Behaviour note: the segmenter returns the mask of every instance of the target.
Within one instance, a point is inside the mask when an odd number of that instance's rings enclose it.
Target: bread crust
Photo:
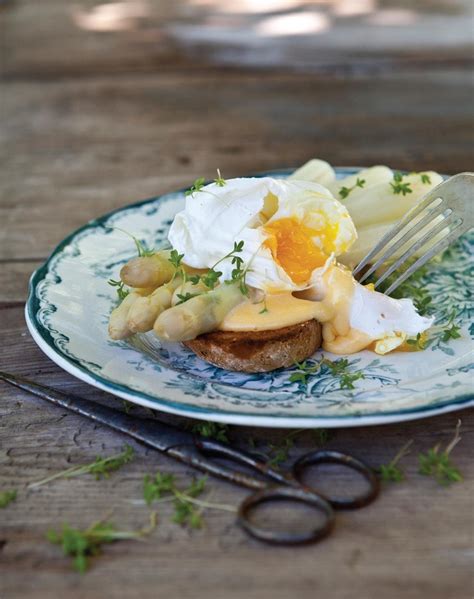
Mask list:
[[[251,373],[271,371],[283,367],[288,367],[311,356],[322,344],[322,328],[320,323],[313,319],[294,325],[274,330],[269,330],[250,332],[216,331],[202,335],[192,340],[183,343],[204,360],[226,370],[246,372]]]

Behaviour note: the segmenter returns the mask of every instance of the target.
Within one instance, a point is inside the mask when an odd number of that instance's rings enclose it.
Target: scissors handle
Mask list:
[[[299,458],[294,464],[292,469],[292,473],[294,477],[301,485],[306,486],[304,482],[304,474],[311,466],[326,463],[338,464],[339,465],[355,471],[362,475],[367,484],[367,488],[352,497],[347,497],[329,496],[323,493],[316,488],[310,487],[314,492],[322,496],[336,509],[357,509],[365,506],[372,502],[378,495],[380,490],[379,480],[373,469],[362,461],[352,456],[337,451],[329,450],[318,450],[308,453]]]
[[[296,545],[312,543],[322,539],[330,533],[334,525],[335,516],[332,507],[323,497],[301,487],[275,486],[257,491],[245,499],[239,507],[237,520],[240,526],[249,534],[258,539],[269,543],[283,545]],[[277,530],[260,526],[252,520],[252,513],[260,504],[277,502],[285,500],[300,503],[314,508],[323,516],[320,523],[309,526],[307,530],[301,531],[293,531]]]

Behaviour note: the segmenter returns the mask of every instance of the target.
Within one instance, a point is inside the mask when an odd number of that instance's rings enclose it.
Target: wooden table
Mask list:
[[[353,76],[229,70],[186,56],[162,41],[145,46],[145,39],[99,36],[66,29],[61,3],[50,0],[37,4],[7,4],[3,12],[4,40],[1,117],[0,296],[1,368],[70,392],[118,406],[121,402],[82,383],[60,370],[37,349],[26,329],[23,312],[28,276],[68,232],[94,217],[132,201],[182,187],[199,176],[210,177],[218,166],[226,177],[298,164],[315,155],[340,165],[384,163],[413,170],[432,169],[452,173],[472,168],[472,135],[471,90],[464,59],[428,66],[410,60],[395,71],[357,72]],[[0,512],[0,599],[137,597],[242,599],[335,597],[468,599],[473,591],[473,413],[467,411],[399,425],[335,430],[326,446],[355,453],[375,466],[389,461],[407,439],[414,439],[412,451],[404,460],[408,480],[385,487],[379,500],[366,510],[338,515],[336,532],[322,544],[296,549],[269,547],[249,539],[234,523],[231,513],[208,511],[204,530],[190,532],[170,522],[172,507],[159,505],[160,524],[145,544],[131,541],[108,545],[84,577],[74,572],[59,548],[45,541],[46,530],[66,522],[82,528],[113,511],[112,519],[126,530],[144,525],[149,509],[141,504],[143,475],[161,470],[174,473],[183,484],[191,479],[191,471],[135,443],[136,459],[106,480],[96,481],[90,476],[58,481],[31,492],[25,485],[75,464],[88,463],[98,454],[116,454],[126,440],[121,436],[2,384],[0,388],[0,489],[18,488],[18,500]],[[452,455],[466,480],[447,489],[418,474],[417,453],[451,438],[457,419],[462,418],[462,440]],[[283,440],[285,431],[231,427],[230,436],[235,443],[244,443],[249,436],[272,443]],[[235,505],[245,493],[227,484],[212,480],[213,500]],[[314,446],[304,434],[290,452],[292,458]]]

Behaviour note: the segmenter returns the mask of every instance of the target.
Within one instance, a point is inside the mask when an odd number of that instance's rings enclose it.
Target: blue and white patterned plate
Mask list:
[[[235,424],[282,427],[337,427],[387,423],[424,417],[473,405],[472,380],[474,365],[471,352],[474,327],[469,322],[473,308],[471,301],[474,239],[464,238],[445,255],[442,262],[431,267],[425,283],[435,301],[436,313],[444,319],[454,306],[462,326],[462,337],[445,344],[439,334],[426,351],[414,353],[397,353],[380,356],[366,350],[349,358],[350,370],[363,371],[365,378],[355,381],[355,389],[340,389],[340,382],[326,369],[310,377],[306,386],[299,382],[290,382],[291,368],[258,375],[229,372],[205,363],[179,344],[160,346],[151,333],[139,337],[132,346],[125,342],[112,342],[107,335],[108,316],[116,301],[116,291],[106,283],[109,278],[117,278],[121,265],[135,254],[133,242],[124,234],[110,227],[119,227],[136,235],[150,247],[158,247],[165,242],[169,226],[174,216],[184,206],[184,192],[180,191],[130,205],[89,223],[69,236],[57,247],[44,265],[32,275],[26,310],[27,324],[33,337],[43,351],[57,364],[76,377],[122,398],[155,409],[191,417]],[[358,168],[338,168],[337,173],[340,178],[358,172]],[[271,176],[286,177],[291,171],[278,171]]]

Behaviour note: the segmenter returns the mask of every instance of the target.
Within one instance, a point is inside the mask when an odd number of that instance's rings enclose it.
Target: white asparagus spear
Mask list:
[[[364,169],[355,174],[342,179],[337,180],[331,183],[328,187],[336,199],[342,200],[344,204],[346,202],[342,199],[339,193],[340,189],[344,187],[351,189],[350,196],[351,197],[362,194],[371,186],[383,183],[387,183],[393,179],[393,171],[388,167],[383,165],[379,165],[366,169]],[[356,186],[358,180],[364,180],[363,188]]]
[[[131,333],[141,332],[143,333],[151,330],[155,321],[159,314],[171,306],[174,291],[182,285],[182,281],[181,277],[175,277],[169,282],[157,288],[149,296],[137,298],[133,303],[130,308],[127,315],[127,326]]]
[[[120,279],[127,285],[133,287],[151,287],[156,288],[168,282],[173,276],[175,272],[175,268],[169,260],[170,254],[170,250],[162,250],[150,256],[137,257],[132,259],[123,266],[120,272]]]
[[[357,229],[378,224],[394,222],[398,220],[410,209],[429,191],[442,181],[442,177],[435,172],[425,173],[429,178],[431,183],[422,183],[421,174],[406,175],[401,183],[408,183],[412,192],[395,194],[390,183],[383,183],[372,186],[356,196],[352,197],[352,193],[343,203],[347,208]]]
[[[120,340],[130,336],[132,333],[128,326],[127,320],[129,311],[136,301],[142,297],[140,291],[136,290],[128,294],[123,300],[118,307],[117,307],[110,313],[108,330],[110,338],[114,340]]]
[[[222,284],[214,290],[191,299],[184,303],[173,307],[166,310],[159,315],[154,326],[154,332],[162,340],[175,342],[193,339],[200,335],[216,329],[230,310],[245,299],[239,288],[238,284]]]
[[[362,259],[395,224],[395,222],[386,223],[378,225],[374,225],[360,229],[358,232],[358,238],[348,252],[338,257],[338,261],[351,268],[355,267]],[[407,249],[428,231],[424,227],[421,231],[414,235],[409,245],[404,245],[394,254],[393,258],[395,259],[401,256]],[[444,229],[418,251],[414,256],[419,256],[423,254],[432,246],[440,240],[445,234]],[[433,225],[441,220],[443,217],[438,217],[432,221]],[[417,221],[424,216],[423,212]]]
[[[183,298],[188,294],[194,295],[198,295],[202,293],[207,293],[210,289],[201,281],[195,284],[189,281],[187,281],[178,286],[175,290],[172,297],[171,304],[173,306],[183,302]]]
[[[335,180],[335,173],[330,164],[322,160],[316,159],[312,159],[296,170],[293,174],[288,177],[291,179],[306,181],[313,181],[327,187]]]

